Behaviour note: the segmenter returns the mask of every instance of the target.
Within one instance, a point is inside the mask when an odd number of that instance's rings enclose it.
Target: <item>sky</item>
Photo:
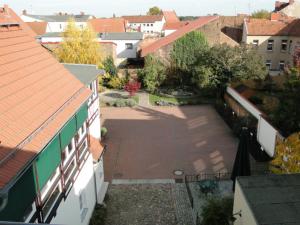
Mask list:
[[[178,16],[201,16],[209,14],[217,13],[221,15],[236,15],[236,13],[250,13],[256,10],[261,9],[273,10],[274,8],[275,0],[0,0],[0,5],[7,4],[15,11],[20,14],[24,8],[28,13],[35,14],[53,14],[61,11],[69,13],[77,14],[82,11],[87,14],[91,14],[100,17],[111,17],[114,13],[116,16],[129,15],[136,15],[145,14],[150,7],[157,6],[165,10],[175,10]]]

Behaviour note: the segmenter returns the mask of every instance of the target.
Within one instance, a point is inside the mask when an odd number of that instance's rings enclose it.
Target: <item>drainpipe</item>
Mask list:
[[[5,193],[1,193],[0,191],[0,212],[5,208],[8,202],[8,192]]]

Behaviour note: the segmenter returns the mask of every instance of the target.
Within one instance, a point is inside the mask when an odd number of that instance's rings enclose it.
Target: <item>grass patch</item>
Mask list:
[[[213,99],[207,98],[200,96],[182,97],[168,97],[162,96],[155,94],[149,94],[149,101],[151,105],[157,105],[156,102],[161,101],[163,101],[171,103],[178,105],[191,105],[204,104],[208,104],[213,103]]]
[[[136,101],[137,104],[139,103],[139,96],[137,95],[131,97],[131,99],[133,99],[134,101]],[[130,98],[130,97],[129,98]]]

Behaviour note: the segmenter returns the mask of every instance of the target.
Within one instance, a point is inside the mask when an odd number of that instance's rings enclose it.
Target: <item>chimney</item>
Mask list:
[[[5,14],[5,15],[9,15],[9,8],[7,4],[4,4],[3,11]]]
[[[280,14],[278,13],[271,13],[271,21],[278,21],[280,18]]]
[[[82,15],[85,15],[85,13],[81,11],[80,14],[80,15],[84,16]]]
[[[23,15],[27,15],[27,10],[25,8],[22,12]]]
[[[289,0],[289,3],[290,5],[294,3],[296,1],[294,0]]]

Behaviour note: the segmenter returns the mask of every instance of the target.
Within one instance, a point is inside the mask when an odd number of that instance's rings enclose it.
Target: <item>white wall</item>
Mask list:
[[[161,33],[163,29],[163,27],[165,23],[166,22],[164,18],[160,21],[156,21],[152,23],[129,23],[129,26],[134,29],[136,29],[140,28],[140,32],[151,34],[152,33]]]
[[[235,186],[234,201],[233,210],[233,214],[235,214],[239,212],[241,212],[241,216],[237,215],[234,216],[236,219],[234,223],[234,225],[258,225],[250,208],[249,207],[247,200],[246,200],[244,195],[238,182],[236,182]]]
[[[164,30],[164,35],[167,36],[175,32],[177,30]]]
[[[23,15],[20,16],[23,21],[26,22],[43,22],[43,20],[39,20],[35,18],[30,17],[26,15],[21,14]]]
[[[99,39],[99,41],[104,42],[112,42],[116,44],[117,46],[116,50],[117,58],[137,58],[137,51],[140,41],[141,40],[103,40]],[[133,44],[133,48],[131,49],[126,49],[126,43],[130,43]]]
[[[91,154],[90,154],[86,162],[72,188],[65,202],[63,199],[57,210],[56,216],[52,219],[51,224],[57,224],[88,225],[93,211],[96,203],[95,192],[94,172],[93,167],[93,160]],[[83,221],[81,221],[81,216],[79,198],[80,194],[84,195],[84,207],[88,210],[86,215]]]
[[[47,29],[46,28],[46,33],[53,32],[63,32],[65,29],[68,23],[69,22],[48,22]],[[75,24],[77,27],[82,29],[83,28],[87,26],[87,23],[85,22],[75,22]]]
[[[63,41],[63,38],[61,37],[43,37],[39,40],[41,40],[41,43],[59,43]]]

